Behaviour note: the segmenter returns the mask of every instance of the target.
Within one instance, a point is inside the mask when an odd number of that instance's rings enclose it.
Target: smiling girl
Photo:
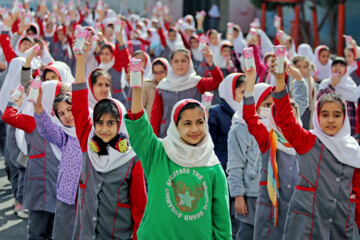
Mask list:
[[[149,123],[141,102],[142,88],[133,88],[133,99],[131,109],[125,119],[126,125],[129,132],[129,138],[135,151],[140,157],[149,186],[149,198],[138,234],[138,239],[182,239],[186,234],[186,239],[226,239],[231,240],[231,228],[230,224],[228,191],[224,172],[221,167],[220,163],[214,152],[214,147],[208,129],[206,113],[204,108],[198,101],[191,99],[181,100],[174,105],[171,114],[171,122],[165,139],[160,139],[155,136]],[[161,221],[154,221],[154,219],[161,219]]]

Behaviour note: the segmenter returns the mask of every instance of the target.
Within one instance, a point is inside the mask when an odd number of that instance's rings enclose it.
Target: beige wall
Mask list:
[[[249,28],[249,24],[251,23],[253,19],[257,17],[258,11],[253,5],[252,5],[250,0],[229,0],[229,21],[234,23],[240,25],[243,31],[244,32],[248,32]]]

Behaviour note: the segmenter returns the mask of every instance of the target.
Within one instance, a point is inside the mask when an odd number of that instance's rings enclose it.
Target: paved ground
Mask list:
[[[14,200],[13,196],[11,192],[11,186],[9,182],[5,171],[4,158],[0,156],[0,240],[22,240],[26,239],[27,233],[27,220],[23,220],[15,215],[13,209]]]

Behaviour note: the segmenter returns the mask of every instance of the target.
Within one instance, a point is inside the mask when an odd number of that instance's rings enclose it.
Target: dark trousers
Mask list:
[[[54,222],[54,218],[55,214],[53,213],[48,212],[44,211],[38,211],[30,210],[29,218],[28,221],[29,225],[28,236],[28,240],[41,240],[52,239],[52,234]]]

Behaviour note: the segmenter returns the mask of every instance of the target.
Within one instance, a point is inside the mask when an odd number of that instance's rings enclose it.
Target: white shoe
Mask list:
[[[24,219],[28,219],[29,217],[29,210],[27,209],[23,209],[19,211],[18,210],[17,215],[18,217]]]

